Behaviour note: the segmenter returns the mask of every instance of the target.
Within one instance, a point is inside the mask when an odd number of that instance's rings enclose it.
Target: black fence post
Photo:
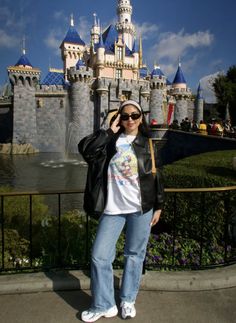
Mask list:
[[[173,237],[172,254],[172,267],[174,267],[175,263],[175,248],[176,232],[176,219],[177,215],[176,217],[177,211],[177,193],[174,193],[174,197],[173,210],[173,222],[172,233]]]
[[[199,263],[201,268],[202,266],[202,261],[203,245],[203,240],[204,228],[205,208],[205,194],[206,194],[205,192],[201,192],[201,224],[200,241],[200,259]]]
[[[33,261],[33,249],[32,234],[32,196],[30,193],[29,197],[30,205],[30,217],[29,221],[30,219],[29,228],[29,233],[30,249],[30,267],[32,267]]]
[[[1,227],[1,233],[2,237],[1,241],[2,247],[2,266],[1,270],[4,270],[5,268],[5,260],[4,262],[5,254],[5,245],[4,228],[4,196],[1,196],[1,215],[0,219]]]
[[[60,268],[62,264],[61,258],[62,254],[61,253],[61,195],[62,194],[58,193],[58,260],[57,262],[59,266]]]

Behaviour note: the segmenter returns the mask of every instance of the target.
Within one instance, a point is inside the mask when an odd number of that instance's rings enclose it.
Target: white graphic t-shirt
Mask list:
[[[141,210],[141,202],[139,180],[138,176],[137,159],[131,144],[135,138],[135,136],[121,134],[116,143],[117,152],[110,161],[108,169],[108,191],[107,202],[105,208],[104,213],[109,214],[123,214],[135,212]]]

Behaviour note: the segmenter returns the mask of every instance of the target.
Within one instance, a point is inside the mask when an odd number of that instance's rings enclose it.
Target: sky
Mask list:
[[[143,59],[152,72],[155,63],[159,65],[169,80],[173,81],[180,59],[183,72],[188,85],[195,94],[199,81],[203,79],[203,83],[217,73],[226,73],[229,67],[236,64],[236,21],[235,17],[236,7],[236,0],[199,0],[195,1],[185,0],[130,0],[133,7],[132,21],[136,27],[137,39],[141,33],[143,41]],[[75,27],[83,40],[88,44],[90,40],[90,29],[93,23],[93,13],[96,13],[104,29],[112,23],[117,21],[116,9],[118,0],[36,0],[0,0],[0,85],[3,85],[8,79],[6,67],[16,64],[22,53],[22,39],[25,38],[26,55],[33,66],[41,69],[41,79],[43,80],[47,73],[49,67],[62,69],[62,61],[59,47],[69,28],[71,13],[74,17]]]

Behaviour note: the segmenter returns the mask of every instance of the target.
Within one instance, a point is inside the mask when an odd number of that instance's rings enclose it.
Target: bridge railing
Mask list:
[[[83,190],[65,191],[15,192],[0,193],[0,272],[43,270],[54,268],[89,268],[91,245],[95,235],[97,223],[82,211]],[[165,188],[166,200],[161,222],[153,228],[143,268],[152,269],[166,268],[173,269],[200,269],[231,264],[236,262],[236,185],[232,187],[179,189],[175,188]],[[118,252],[115,266],[122,267],[123,260],[122,255],[122,240],[118,245]]]

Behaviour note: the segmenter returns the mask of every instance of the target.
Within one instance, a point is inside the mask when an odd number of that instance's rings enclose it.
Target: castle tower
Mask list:
[[[38,68],[34,68],[28,60],[24,46],[23,45],[22,55],[16,64],[7,68],[10,82],[12,86],[14,99],[13,104],[14,108],[13,115],[13,137],[12,142],[17,144],[26,143],[30,143],[36,149],[38,145],[37,131],[36,116],[36,102],[35,98],[36,86],[39,82],[40,75],[40,71]]]
[[[85,63],[81,60],[79,60],[76,66],[69,69],[68,74],[68,79],[71,84],[71,97],[70,122],[68,126],[67,136],[68,150],[71,153],[77,153],[78,149],[77,148],[78,142],[84,137],[93,131],[93,124],[94,112],[91,107],[90,96],[91,86],[90,82],[92,78],[92,70],[86,68]]]
[[[131,21],[132,11],[132,7],[130,3],[130,0],[118,0],[118,5],[117,9],[118,21],[116,25],[118,32],[122,34],[125,43],[127,47],[131,50],[132,50],[134,39],[135,32],[135,28]]]
[[[198,91],[197,89],[196,105],[195,109],[194,118],[198,124],[201,120],[203,120],[203,115],[204,103],[204,99],[202,93],[202,89],[200,84],[199,82]]]
[[[187,88],[187,84],[182,70],[181,67],[181,63],[179,62],[178,68],[172,84],[172,88],[170,90],[170,94],[174,97],[176,102],[174,112],[174,119],[176,119],[180,122],[187,117],[189,117],[189,101],[192,95],[192,94],[189,88]]]
[[[139,64],[140,59],[139,61],[140,57],[140,54],[136,44],[136,40],[134,39],[132,51],[134,58],[134,69],[138,71],[140,63]]]
[[[65,80],[67,80],[67,73],[69,68],[75,66],[78,60],[82,59],[85,51],[85,44],[83,40],[80,37],[74,26],[74,22],[73,15],[71,15],[70,24],[70,26],[66,35],[61,45],[60,46],[61,52],[61,56],[63,61],[64,67]]]
[[[166,78],[162,71],[161,71],[160,67],[155,65],[153,70],[151,74],[150,86],[151,90],[150,97],[150,120],[155,119],[159,125],[160,124],[166,123],[167,116],[165,115],[167,114],[164,103],[164,99],[166,96]]]
[[[99,79],[101,75],[101,71],[104,67],[105,57],[105,46],[104,46],[102,34],[100,34],[99,41],[97,48],[97,53],[96,70],[96,74]]]
[[[94,18],[94,22],[93,26],[91,30],[91,40],[92,44],[97,44],[99,41],[99,39],[101,31],[100,25],[98,20],[97,19],[97,14],[95,13],[93,14]]]

